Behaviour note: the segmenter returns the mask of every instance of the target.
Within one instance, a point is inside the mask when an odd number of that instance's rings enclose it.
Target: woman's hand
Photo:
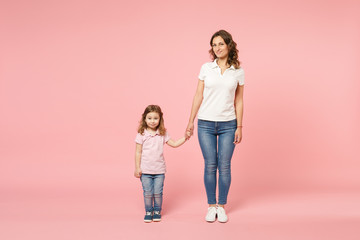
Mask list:
[[[190,138],[193,134],[194,127],[194,123],[193,122],[189,122],[187,127],[186,129],[185,136],[186,140],[190,139]]]
[[[241,142],[242,138],[242,128],[240,127],[239,126],[235,132],[234,140],[234,144],[237,144]]]
[[[134,175],[136,178],[140,178],[142,174],[142,172],[140,168],[136,168],[134,174]]]

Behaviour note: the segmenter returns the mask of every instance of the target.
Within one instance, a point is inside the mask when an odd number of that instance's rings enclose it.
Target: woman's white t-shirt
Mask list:
[[[225,70],[223,74],[221,74],[221,68],[218,66],[216,58],[213,62],[209,62],[202,65],[199,76],[200,80],[204,81],[203,100],[198,113],[198,119],[206,120],[211,121],[230,121],[236,118],[234,103],[235,97],[235,92],[238,85],[244,85],[244,70],[241,68],[237,69],[233,66]]]

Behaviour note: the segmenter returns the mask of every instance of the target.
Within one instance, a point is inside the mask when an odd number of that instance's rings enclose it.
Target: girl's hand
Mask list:
[[[239,127],[235,132],[234,140],[234,144],[237,144],[241,142],[242,138],[242,128]]]
[[[136,178],[140,178],[142,174],[142,173],[141,169],[136,169],[134,173],[134,175]]]
[[[185,136],[186,140],[190,139],[190,138],[193,134],[194,127],[194,123],[190,122],[189,122],[187,127],[186,129]]]

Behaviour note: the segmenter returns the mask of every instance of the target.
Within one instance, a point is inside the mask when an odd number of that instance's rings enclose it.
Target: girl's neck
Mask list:
[[[152,135],[156,133],[157,129],[152,129],[148,127],[146,130],[152,134]]]

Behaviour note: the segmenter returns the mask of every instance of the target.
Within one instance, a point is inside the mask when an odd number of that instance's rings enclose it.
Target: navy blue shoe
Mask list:
[[[144,219],[144,222],[148,223],[152,222],[153,218],[153,213],[151,212],[146,212]]]
[[[153,220],[155,222],[160,222],[161,220],[161,215],[160,211],[154,211]]]

